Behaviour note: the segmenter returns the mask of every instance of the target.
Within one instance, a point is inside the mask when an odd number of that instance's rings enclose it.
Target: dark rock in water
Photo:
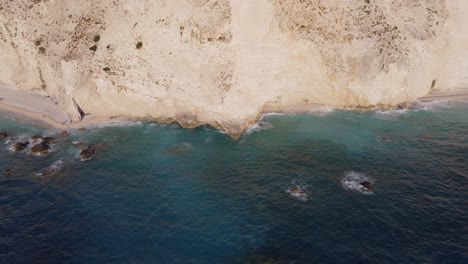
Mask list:
[[[360,183],[362,187],[363,187],[367,190],[369,191],[373,191],[374,190],[374,186],[369,182],[367,181],[362,182]]]
[[[425,140],[429,140],[433,139],[433,136],[429,134],[425,134],[424,136],[423,134],[423,139]]]
[[[31,137],[31,139],[34,143],[35,142],[42,139],[43,138],[42,135],[35,135]]]
[[[90,147],[87,148],[82,150],[80,154],[80,157],[82,161],[86,161],[92,159],[96,152],[94,148]]]
[[[191,155],[192,153],[191,154],[193,147],[190,143],[188,143],[184,142],[186,143],[182,143],[169,147],[167,150],[167,152],[174,155]]]
[[[86,128],[82,127],[77,130],[79,131],[83,131],[81,132],[86,131]]]
[[[49,152],[50,148],[49,144],[47,142],[43,142],[41,143],[36,145],[32,147],[31,151],[31,154],[47,154]]]
[[[14,146],[15,151],[18,152],[23,150],[27,148],[27,147],[30,143],[27,141],[25,142],[16,143]]]
[[[0,131],[0,138],[6,138],[8,136],[7,132],[2,131],[1,133]]]
[[[385,136],[381,138],[383,139],[382,140],[385,142],[390,142],[391,140],[389,137]]]
[[[396,109],[397,110],[403,110],[403,107],[400,105],[398,105]]]
[[[12,169],[5,169],[3,172],[4,175],[12,175],[14,172],[14,170]]]
[[[67,131],[63,131],[58,135],[61,137],[66,137],[70,135],[71,134]]]
[[[293,188],[292,187],[291,192],[295,194],[299,194],[303,193],[303,190],[298,186],[297,186]]]
[[[56,141],[56,139],[52,137],[46,137],[42,138],[43,142],[50,143],[55,143]]]

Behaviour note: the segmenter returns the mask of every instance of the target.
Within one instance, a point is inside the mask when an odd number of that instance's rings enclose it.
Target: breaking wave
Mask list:
[[[38,176],[51,176],[56,174],[62,171],[63,165],[63,161],[60,159],[59,159],[51,165],[50,166],[43,169],[39,172],[34,175]]]
[[[252,133],[273,128],[273,126],[272,124],[268,122],[261,121],[259,122],[258,122],[249,127],[244,133],[245,136],[252,134]]]
[[[375,110],[374,112],[375,116],[379,119],[386,120],[392,120],[400,116],[407,114],[410,110],[406,109],[402,109],[400,110]]]
[[[353,171],[349,171],[344,174],[344,176],[341,181],[342,186],[346,189],[351,190],[357,191],[363,194],[373,194],[373,190],[374,180],[368,176],[362,173]]]

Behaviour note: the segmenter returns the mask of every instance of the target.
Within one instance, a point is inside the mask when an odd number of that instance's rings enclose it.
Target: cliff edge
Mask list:
[[[176,121],[186,128],[206,124],[225,130],[234,137],[238,136],[264,112],[305,112],[318,106],[353,108],[392,107],[435,92],[466,90],[468,84],[468,0],[426,0],[418,1],[396,0],[381,1],[371,0],[157,0],[124,0],[104,1],[84,0],[68,1],[46,0],[4,0],[0,8],[0,84],[11,85],[22,91],[30,91],[56,98],[60,110],[75,124],[86,115],[105,117],[125,116],[130,117],[145,117],[165,122]]]

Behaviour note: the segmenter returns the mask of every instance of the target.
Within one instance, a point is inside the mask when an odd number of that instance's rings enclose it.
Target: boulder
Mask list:
[[[14,170],[12,169],[5,169],[3,172],[4,175],[12,175],[14,172]]]
[[[15,151],[18,152],[23,150],[27,148],[27,147],[30,143],[27,141],[25,142],[20,142],[15,144],[14,147]]]
[[[61,137],[66,137],[70,135],[71,134],[67,131],[63,131],[58,135]]]
[[[95,149],[92,147],[88,147],[84,149],[83,149],[80,154],[80,157],[82,161],[87,161],[91,159],[92,159],[95,154]]]
[[[36,145],[32,147],[31,151],[29,152],[32,154],[40,155],[41,154],[47,154],[49,152],[50,148],[49,144],[45,142],[43,142],[41,143]]]
[[[366,189],[368,191],[372,191],[374,190],[374,186],[369,182],[367,181],[362,182],[360,183],[362,187]]]
[[[35,135],[31,137],[31,141],[35,142],[41,140],[42,140],[43,136],[41,135]]]
[[[50,143],[48,144],[52,143],[55,143],[56,141],[56,139],[52,137],[46,137],[42,138],[43,142]]]

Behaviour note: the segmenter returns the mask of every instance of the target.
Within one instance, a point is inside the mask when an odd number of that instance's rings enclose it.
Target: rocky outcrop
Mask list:
[[[30,90],[56,98],[63,112],[76,124],[87,114],[108,117],[123,115],[131,117],[149,117],[161,121],[177,121],[187,128],[206,123],[225,130],[236,137],[264,111],[307,111],[318,105],[353,108],[390,107],[405,103],[435,91],[455,90],[468,87],[468,27],[468,2],[463,0],[384,1],[368,0],[302,0],[160,0],[154,1],[140,0],[92,1],[19,0],[6,2],[0,6],[0,82],[13,85],[22,90]]]

